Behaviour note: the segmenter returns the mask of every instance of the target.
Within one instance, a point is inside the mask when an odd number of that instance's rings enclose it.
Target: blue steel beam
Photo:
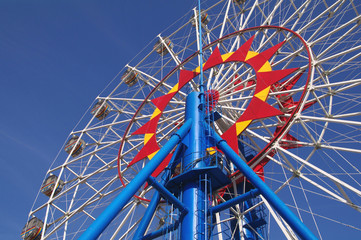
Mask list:
[[[192,119],[192,126],[186,138],[184,139],[183,144],[187,146],[184,152],[182,162],[182,167],[187,166],[192,166],[191,170],[205,167],[204,161],[196,161],[204,157],[205,151],[204,139],[205,139],[203,126],[204,120],[204,112],[201,106],[202,93],[196,92],[191,92],[187,97],[186,102],[185,119]],[[203,225],[198,223],[203,219],[200,219],[200,212],[204,209],[205,195],[204,190],[200,187],[198,182],[187,182],[182,187],[182,200],[190,212],[182,218],[181,227],[181,240],[198,239],[203,239],[204,237],[202,230],[198,228]]]
[[[188,119],[183,125],[169,140],[149,162],[133,179],[123,190],[108,206],[89,227],[80,237],[79,240],[96,240],[99,236],[117,215],[133,196],[137,191],[145,182],[148,178],[165,158],[172,150],[184,137],[189,131],[192,125],[192,119]]]
[[[152,199],[147,208],[146,211],[143,216],[141,221],[138,226],[137,231],[136,231],[133,239],[138,240],[142,239],[146,230],[148,227],[151,220],[158,205],[161,197],[160,198],[160,194],[157,190],[153,195]]]
[[[170,192],[152,176],[149,176],[148,180],[147,180],[149,184],[150,184],[167,200],[171,203],[177,208],[178,208],[182,215],[188,213],[188,210],[184,204],[180,201]]]
[[[145,240],[154,239],[163,235],[171,231],[173,231],[177,229],[179,225],[179,221],[177,220],[175,223],[160,229],[156,231],[152,232],[141,238],[143,240]]]
[[[282,217],[301,238],[305,240],[316,240],[317,238],[303,223],[285,204],[262,180],[233,150],[227,143],[224,139],[223,139],[211,128],[212,133],[211,134],[215,142],[217,147],[223,152],[244,175],[260,192],[270,204]]]
[[[260,193],[258,189],[253,189],[249,191],[248,192],[234,198],[223,203],[213,207],[209,209],[209,213],[213,214],[227,209],[237,204],[239,204],[247,200],[255,197],[259,195]]]
[[[134,239],[139,240],[137,239],[141,239],[144,235],[152,218],[160,200],[160,195],[158,191],[156,191],[153,195],[151,201],[148,206],[143,216],[141,221],[138,226],[137,230],[134,236]],[[181,151],[181,149],[180,145],[178,145],[169,163],[167,168],[165,169],[161,179],[160,183],[164,185],[169,179],[171,175],[174,162],[178,158]]]

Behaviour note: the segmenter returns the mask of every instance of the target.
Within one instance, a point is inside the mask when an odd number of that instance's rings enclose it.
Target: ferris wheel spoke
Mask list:
[[[168,117],[169,116],[161,118],[161,121],[160,119],[159,124],[164,124],[170,121],[171,119],[174,123],[175,122],[183,120],[183,114],[181,111],[178,113],[172,114],[172,115]],[[177,120],[174,120],[175,119]]]
[[[258,1],[254,1],[254,2],[251,8],[246,10],[247,11],[242,12],[241,17],[242,17],[242,21],[240,21],[239,31],[240,30],[241,30],[245,29],[252,15],[255,10],[256,6],[256,2]],[[246,12],[248,12],[247,16],[246,13]]]
[[[70,165],[92,155],[97,152],[101,151],[110,147],[116,144],[119,144],[121,140],[119,138],[118,140],[111,142],[110,143],[103,146],[97,149],[92,152],[87,153],[76,158],[67,162],[64,166],[69,166]],[[62,168],[63,166],[60,166],[55,168],[52,170],[56,170]]]
[[[220,96],[219,101],[221,103],[227,103],[235,101],[237,102],[241,102],[247,100],[249,100],[253,97],[251,96],[244,96],[243,98],[242,94],[243,92],[248,90],[252,90],[252,86],[248,87],[247,89],[247,87],[240,90],[236,90],[236,91],[223,94],[223,96]],[[234,97],[233,96],[237,94],[239,94],[241,95],[237,98]],[[231,98],[232,96],[233,98]]]
[[[181,62],[178,57],[174,52],[172,48],[171,49],[162,37],[161,35],[158,35],[158,37],[160,40],[163,46],[165,46],[167,50],[170,54],[172,58],[178,66],[179,65],[180,65]]]
[[[247,128],[245,131],[252,136],[263,142],[267,144],[270,142],[270,139],[266,136],[261,135],[257,133],[256,132],[251,130]]]
[[[351,152],[354,153],[361,153],[361,150],[352,148],[339,147],[334,145],[324,144],[317,144],[317,148],[318,147],[326,149],[329,149],[337,151]]]
[[[71,191],[75,188],[76,188],[74,192],[77,192],[77,188],[79,187],[79,184],[81,184],[85,182],[95,175],[99,174],[99,173],[103,172],[103,170],[107,167],[105,164],[104,166],[100,168],[92,173],[80,178],[81,177],[76,178],[76,181],[75,179],[70,182],[72,182],[77,181],[72,186],[66,189],[60,194],[52,198],[50,202],[55,201],[59,199],[64,195]],[[68,171],[71,168],[67,168]],[[73,170],[72,173],[74,174]],[[115,160],[114,161],[115,163]]]
[[[307,196],[305,189],[303,186],[302,181],[299,181],[299,183],[303,193],[303,195],[307,203],[307,205],[310,215],[312,216],[313,222],[317,230],[318,236],[319,236],[321,240],[322,239],[321,232],[320,232],[318,224],[315,218],[315,215]],[[299,209],[296,205],[298,212],[299,210]]]
[[[105,100],[120,101],[124,101],[132,103],[135,102],[143,102],[144,100],[145,99],[141,99],[133,98],[134,99],[127,98],[107,97],[100,97],[97,99]]]
[[[311,98],[305,103],[312,103],[316,102],[320,103],[321,101],[319,100],[325,99],[331,96],[336,96],[343,101],[336,104],[337,105],[346,104],[344,103],[350,102],[349,97],[348,95],[343,96],[342,93],[342,92],[347,90],[355,86],[357,86],[361,84],[357,83],[358,84],[353,84],[354,86],[349,86],[337,89],[333,89],[335,90],[329,88],[324,90],[325,91],[321,90],[322,95],[317,95],[317,98],[319,101],[316,100],[316,98]],[[331,117],[331,110],[333,109],[330,109],[326,111],[326,108],[323,108],[323,112],[327,111],[326,112],[326,114],[329,118],[332,117],[333,115]],[[356,99],[352,99],[351,102],[355,102],[355,104],[359,104],[354,100],[359,98],[358,96],[354,96],[355,98]],[[345,112],[346,108],[342,111]],[[348,109],[346,110],[351,110],[352,108]],[[307,114],[309,112],[308,110]]]
[[[361,112],[348,112],[350,113],[341,114],[333,115],[334,120],[335,119],[342,118],[354,117],[359,116],[361,115]]]
[[[249,146],[249,147],[253,149],[257,152],[261,151],[262,149],[262,147],[260,146],[256,140],[257,139],[252,138],[254,137],[252,136],[247,132],[245,132],[245,135],[251,142]],[[248,146],[248,143],[247,144]]]
[[[128,120],[121,120],[119,121],[115,121],[111,123],[97,126],[93,126],[86,128],[85,128],[82,130],[74,131],[73,134],[81,134],[83,132],[90,132],[100,130],[106,129],[113,132],[114,134],[120,138],[121,138],[118,133],[114,132],[113,126],[114,127],[115,127],[122,124],[127,123],[130,121]]]
[[[285,222],[279,218],[281,217],[279,216],[278,216],[270,205],[267,201],[262,195],[261,198],[263,202],[267,208],[273,218],[284,235],[288,240],[293,240],[298,238],[296,236],[291,229],[291,232],[288,226],[287,228],[284,224]]]
[[[169,90],[173,88],[173,87],[166,83],[167,82],[162,82],[162,81],[144,72],[134,67],[132,67],[128,65],[126,65],[136,72],[142,76],[144,76],[155,81],[156,84],[160,84],[164,86]],[[178,92],[184,96],[186,96],[186,94],[180,91]],[[141,100],[144,101],[144,98]]]
[[[360,207],[354,204],[338,182],[333,182],[337,187],[340,191],[339,190],[339,194],[335,194],[336,190],[331,188],[331,190],[330,190],[316,182],[305,176],[307,175],[305,174],[297,171],[297,173],[292,170],[293,171],[290,171],[294,173],[293,177],[288,180],[292,180],[296,175],[299,179],[302,179],[325,192],[326,193],[325,197],[329,196],[335,199],[352,207],[358,211],[361,211]],[[321,179],[318,177],[320,181],[325,183],[329,188],[330,186]],[[304,192],[306,190],[301,186],[302,191]],[[300,184],[302,185],[302,181]]]
[[[279,9],[283,2],[283,0],[279,1],[278,1],[271,12],[269,14],[265,14],[265,13],[260,7],[259,10],[264,18],[264,20],[261,24],[261,26],[266,25],[271,25],[272,22],[274,17],[275,17],[275,14]],[[262,45],[262,40],[261,43]]]
[[[359,169],[355,166],[349,161],[338,151],[334,151],[336,154],[337,157],[338,155],[343,162],[344,162],[344,166],[340,164],[338,164],[326,151],[325,156],[333,162],[336,163],[337,167],[346,175],[353,181],[353,183],[359,187],[361,187],[361,185],[353,176],[354,173],[350,173],[347,171],[345,170],[346,166],[350,166],[353,171],[355,171],[356,174],[360,174],[360,173]]]
[[[61,216],[52,223],[49,224],[51,225],[55,223],[56,223],[56,226],[52,228],[50,232],[46,235],[49,236],[60,228],[67,222],[75,216],[75,215],[80,213],[84,211],[84,207],[85,208],[89,205],[90,205],[94,202],[96,202],[102,198],[96,195],[98,194],[96,193],[84,203],[77,208],[73,210],[67,209],[65,214]],[[54,206],[54,204],[51,205]]]
[[[346,50],[342,52],[339,52],[335,54],[325,58],[321,59],[317,61],[317,64],[321,64],[327,62],[328,62],[331,60],[339,57],[348,56],[347,54],[352,53],[356,51],[361,49],[360,45]],[[330,72],[333,72],[341,67],[342,67],[352,61],[361,56],[361,52],[357,53],[353,56],[352,55],[349,59],[343,60],[342,59],[342,63],[338,64],[335,68],[331,69]]]
[[[241,111],[242,112],[246,110],[243,108],[238,108],[236,107],[223,105],[222,108],[224,109],[228,109],[237,111]]]
[[[343,120],[338,119],[334,119],[331,117],[319,117],[307,116],[303,114],[304,115],[299,115],[299,118],[305,120],[316,121],[329,122],[342,124],[358,126],[361,126],[361,122],[357,121],[353,121],[342,119]]]
[[[338,0],[335,2],[330,6],[328,6],[325,4],[326,9],[322,12],[318,14],[311,19],[310,20],[307,24],[299,29],[298,32],[301,33],[305,31],[311,27],[311,26],[315,24],[315,22],[320,21],[323,16],[329,15],[330,12],[334,12],[331,10],[335,8],[344,2],[344,0]]]
[[[351,191],[359,196],[361,196],[361,191],[353,187],[341,180],[335,177],[323,170],[317,167],[311,163],[302,159],[302,158],[281,147],[278,147],[276,146],[278,150],[282,151],[283,152],[291,157],[295,160],[303,164],[313,170],[323,175],[328,178],[332,181],[337,183]]]
[[[227,6],[225,12],[225,13],[221,27],[220,33],[218,37],[218,38],[222,38],[223,36],[224,29],[227,21],[230,7],[230,5],[232,1],[233,0],[228,0]]]
[[[178,128],[177,124],[174,124],[178,122],[174,121],[172,125],[172,123],[170,124],[168,124],[159,130],[160,133],[162,133],[162,135],[160,139],[158,140],[160,141],[164,139],[166,137],[173,131],[174,131],[174,129]],[[164,132],[167,130],[168,128],[168,132]]]
[[[329,22],[333,16],[335,14],[330,14],[326,17],[328,18],[322,22],[322,25],[321,23],[319,27],[318,25],[318,27],[308,39],[309,42],[322,31],[324,30]],[[333,12],[337,12],[337,8],[336,11]]]
[[[345,195],[342,194],[343,196],[336,194],[333,192],[324,187],[308,178],[302,175],[300,178],[301,178],[319,189],[323,191],[330,196],[336,200],[349,206],[353,208],[359,212],[361,212],[361,208],[350,201],[349,197],[345,194]],[[337,183],[334,184],[339,187],[340,190],[341,188],[341,186]],[[342,189],[341,193],[345,193],[343,189]]]
[[[114,233],[110,239],[116,239],[116,237],[121,229],[127,221],[131,216],[135,210],[136,206],[137,208],[138,203],[134,202],[127,214],[124,216],[123,221],[119,224],[118,228],[114,231]]]
[[[330,44],[330,46],[329,46],[319,54],[317,55],[319,59],[320,58],[329,51],[335,47],[336,47],[336,45],[341,43],[341,41],[359,27],[359,22],[361,18],[360,16],[357,17],[344,24],[338,28],[328,33],[317,39],[318,40],[313,42],[310,44],[315,44],[320,42],[325,38],[332,36],[332,34],[335,34],[352,24],[354,24],[346,33],[339,37]]]
[[[222,92],[222,88],[224,84],[227,84],[227,80],[225,78],[229,77],[227,76],[231,70],[231,67],[227,69],[227,72],[222,76],[221,77],[221,72],[226,68],[224,67],[226,66],[222,65],[219,70],[214,79],[212,85],[211,85],[213,89],[217,89],[221,92]],[[228,84],[230,84],[229,82]]]
[[[278,192],[287,185],[291,186],[293,188],[299,189],[303,189],[301,190],[307,192],[310,194],[314,194],[327,198],[338,199],[338,201],[345,203],[344,199],[338,195],[335,195],[334,192],[332,192],[325,188],[321,186],[321,189],[322,187],[326,195],[316,192],[306,189],[303,187],[301,188],[301,187],[289,184],[291,180],[295,179],[295,175],[293,175],[285,182],[280,181],[275,179],[271,179],[269,180],[275,181],[281,184],[282,184],[281,187],[274,191],[277,193]],[[312,185],[319,186],[320,186],[320,185],[306,177],[305,173],[298,176],[298,177],[303,179],[312,183]],[[333,219],[330,219],[321,215],[314,213],[313,213],[315,216],[330,220],[330,221],[334,221],[337,222]],[[305,211],[307,210],[299,209],[297,210]],[[337,223],[342,224],[344,223],[339,222]],[[294,206],[289,206],[292,207]]]
[[[284,22],[283,20],[283,26],[285,26],[293,20],[294,22],[292,26],[290,28],[291,30],[295,30],[296,27],[302,19],[302,17],[308,12],[306,12],[310,5],[312,1],[310,0],[306,0],[308,1],[303,1],[301,5],[298,8],[295,4],[293,0],[292,2],[293,12]]]

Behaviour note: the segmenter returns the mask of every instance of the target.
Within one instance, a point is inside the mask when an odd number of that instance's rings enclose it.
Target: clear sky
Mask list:
[[[20,239],[20,234],[47,170],[72,129],[97,96],[123,67],[127,63],[162,31],[196,5],[196,1],[186,0],[179,1],[157,0],[150,1],[114,0],[105,1],[87,0],[70,1],[40,0],[33,1],[17,0],[0,0],[0,97],[2,104],[0,118],[0,157],[1,165],[0,184],[1,188],[0,209],[0,239]]]

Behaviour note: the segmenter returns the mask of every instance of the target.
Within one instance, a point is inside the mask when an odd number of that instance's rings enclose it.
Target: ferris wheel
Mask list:
[[[124,204],[99,234],[99,239],[152,239],[157,238],[186,239],[184,232],[190,232],[187,239],[229,239],[299,239],[303,237],[243,169],[243,165],[248,166],[277,198],[317,239],[334,239],[344,236],[361,236],[361,107],[361,14],[361,2],[351,0],[309,0],[303,1],[281,0],[228,0],[214,1],[208,0],[201,3],[202,10],[191,9],[170,29],[158,35],[151,45],[129,63],[95,101],[86,116],[69,136],[61,152],[48,171],[22,233],[22,239],[78,239],[90,229],[98,218],[121,196]],[[240,160],[235,162],[219,140],[223,139]],[[187,133],[195,121],[200,126],[199,135],[194,136]],[[146,178],[135,186],[134,193],[129,190],[140,174]],[[146,177],[143,172],[156,161],[160,161]],[[195,120],[190,109],[201,112],[201,119]],[[193,221],[191,230],[185,228],[186,222]],[[179,138],[173,146],[168,147],[175,137]],[[192,203],[185,202],[186,196],[193,199]],[[188,206],[192,204],[198,205],[195,211]],[[187,189],[193,189],[193,195],[187,195]],[[164,158],[157,160],[162,153]],[[194,220],[188,219],[193,214]]]

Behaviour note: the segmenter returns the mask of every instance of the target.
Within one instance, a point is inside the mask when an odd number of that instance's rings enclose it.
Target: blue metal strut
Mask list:
[[[172,150],[184,137],[190,129],[192,124],[192,119],[188,119],[179,130],[178,130],[152,159],[133,179],[113,201],[109,205],[98,217],[80,237],[79,240],[93,240],[97,239],[100,235],[110,223],[134,195],[141,186],[145,183],[148,178],[154,171],[164,159]]]
[[[204,120],[204,115],[201,103],[201,93],[197,92],[192,92],[187,96],[186,105],[185,119],[192,119],[192,127],[187,136],[182,143],[186,146],[186,150],[184,152],[182,164],[182,168],[191,171],[194,169],[201,169],[206,166],[202,158],[204,157],[205,151],[203,147],[205,138],[203,126]],[[198,227],[203,227],[200,219],[202,210],[206,207],[201,204],[204,203],[206,197],[203,189],[199,185],[198,181],[192,181],[184,184],[182,188],[182,200],[190,212],[182,219],[181,226],[181,240],[198,239],[203,239],[204,237],[201,233],[205,231]]]
[[[140,222],[133,238],[137,240],[142,238],[143,237],[154,214],[161,198],[159,191],[155,191],[149,204]],[[182,146],[178,145],[169,163],[167,168],[165,168],[163,175],[161,179],[160,184],[165,184],[169,179],[171,175],[173,166],[176,158],[178,158],[181,151],[181,147]]]
[[[240,157],[227,143],[224,139],[223,139],[211,128],[213,138],[214,138],[216,145],[229,159],[259,191],[270,204],[282,217],[301,238],[305,240],[316,240],[317,238],[303,223],[285,204],[262,180]]]

